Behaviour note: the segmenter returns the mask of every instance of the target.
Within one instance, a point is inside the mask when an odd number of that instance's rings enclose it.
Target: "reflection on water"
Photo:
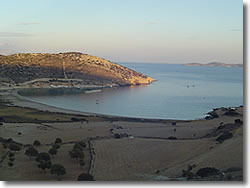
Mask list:
[[[137,117],[151,118],[190,119],[201,118],[206,113],[212,109],[218,107],[238,106],[243,104],[243,73],[242,68],[203,67],[188,67],[180,65],[125,64],[129,67],[149,75],[158,80],[149,85],[145,85],[105,89],[101,92],[85,94],[64,95],[56,96],[45,96],[31,97],[33,100],[62,108],[87,112]]]

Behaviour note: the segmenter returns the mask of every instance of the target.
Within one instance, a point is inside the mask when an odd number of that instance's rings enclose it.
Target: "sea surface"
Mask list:
[[[28,96],[31,100],[45,104],[62,108],[85,112],[123,116],[150,118],[185,119],[196,119],[203,118],[206,114],[214,108],[223,107],[233,107],[243,105],[243,68],[235,67],[210,67],[188,66],[172,64],[160,64],[128,63],[120,63],[120,64],[157,79],[157,81],[149,85],[115,88],[105,89],[101,92],[85,94],[78,94],[54,96]]]

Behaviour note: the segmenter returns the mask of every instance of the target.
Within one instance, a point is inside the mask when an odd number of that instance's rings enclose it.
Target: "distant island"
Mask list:
[[[188,66],[201,66],[216,67],[216,66],[223,67],[243,67],[243,64],[231,64],[216,62],[211,62],[206,64],[198,63],[188,63],[183,65]]]

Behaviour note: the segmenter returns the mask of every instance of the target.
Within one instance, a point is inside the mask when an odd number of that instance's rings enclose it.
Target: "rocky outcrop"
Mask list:
[[[82,79],[84,84],[110,84],[127,85],[148,84],[155,81],[153,78],[120,65],[109,61],[102,58],[97,57],[86,54],[75,52],[68,52],[66,53],[53,54],[43,53],[25,53],[17,54],[6,56],[0,56],[0,78],[16,83],[20,83],[43,78],[52,78],[75,79]]]

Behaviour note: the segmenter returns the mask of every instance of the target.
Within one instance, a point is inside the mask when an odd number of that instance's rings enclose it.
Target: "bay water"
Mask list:
[[[28,96],[33,101],[57,107],[84,112],[122,116],[149,118],[166,119],[183,119],[187,120],[203,118],[206,114],[214,108],[225,107],[234,107],[243,105],[243,68],[237,67],[216,67],[194,66],[187,66],[180,64],[159,64],[153,63],[149,64],[141,63],[119,63],[122,65],[155,78],[157,81],[147,85],[112,88],[105,89],[101,92],[63,95],[53,96],[48,95],[42,96]]]

